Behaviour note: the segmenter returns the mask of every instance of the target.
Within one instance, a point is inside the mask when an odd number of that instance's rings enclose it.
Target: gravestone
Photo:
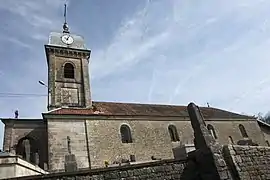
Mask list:
[[[187,170],[186,174],[183,174],[183,179],[206,180],[231,180],[232,178],[222,154],[222,147],[213,137],[207,129],[206,124],[198,106],[197,107],[194,103],[190,103],[187,108],[193,130],[194,130],[194,143],[196,150],[189,154],[188,161]],[[191,173],[194,172],[196,171],[196,173]]]

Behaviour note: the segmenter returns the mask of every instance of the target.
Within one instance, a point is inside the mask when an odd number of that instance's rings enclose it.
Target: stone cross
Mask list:
[[[65,155],[65,171],[68,172],[72,172],[77,170],[77,165],[76,158],[74,154],[71,154],[71,149],[70,145],[71,141],[69,136],[67,136],[67,143],[68,153],[69,154]]]
[[[67,136],[67,143],[68,153],[71,154],[71,152],[70,141],[71,141],[69,136]]]

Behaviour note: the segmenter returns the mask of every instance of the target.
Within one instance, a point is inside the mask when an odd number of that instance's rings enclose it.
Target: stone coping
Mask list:
[[[179,160],[171,159],[165,159],[167,160],[163,160],[151,162],[137,164],[118,166],[112,167],[108,167],[92,169],[81,169],[77,171],[73,172],[63,172],[53,173],[41,175],[28,176],[16,178],[12,178],[9,180],[16,180],[14,179],[23,180],[42,179],[51,178],[53,177],[54,178],[66,176],[72,176],[77,175],[75,176],[92,175],[97,175],[101,173],[104,173],[114,171],[122,171],[126,170],[143,168],[157,166],[168,164],[184,164],[187,162],[186,159]]]

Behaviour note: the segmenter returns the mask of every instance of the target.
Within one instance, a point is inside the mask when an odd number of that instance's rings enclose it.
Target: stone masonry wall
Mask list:
[[[270,144],[270,128],[266,126],[261,126],[261,128],[260,126],[261,130],[263,133],[265,140],[269,142]],[[268,146],[269,146],[267,143],[265,144]]]
[[[176,180],[182,179],[181,176],[184,170],[185,166],[185,161],[165,160],[155,162],[147,163],[117,167],[102,168],[98,169],[86,170],[82,170],[77,172],[67,173],[61,173],[51,174],[39,176],[31,176],[27,177],[17,178],[15,179],[22,180],[35,180],[39,179],[54,180],[54,179],[61,180],[68,180],[72,179],[81,180],[89,179],[98,180],[116,180],[120,179],[125,180],[135,179],[160,180],[167,180],[171,179]]]
[[[260,180],[270,179],[270,147],[256,146],[248,146],[230,145],[226,145],[228,146],[224,146],[224,150],[225,158],[229,163],[234,175],[237,179],[244,180],[249,180],[253,179]]]
[[[49,81],[49,87],[51,91],[51,102],[50,106],[57,107],[71,103],[76,106],[82,107],[87,106],[90,102],[84,103],[89,100],[90,96],[89,77],[87,60],[85,59],[66,57],[62,57],[54,55],[50,55],[49,58],[50,59],[49,64],[49,75],[48,73]],[[73,64],[74,68],[74,79],[64,78],[63,68],[65,63],[69,63]],[[66,91],[70,93],[71,97],[63,98],[63,92]]]
[[[167,129],[170,122],[166,122],[158,121],[154,122],[144,121],[123,121],[111,120],[107,121],[97,120],[91,121],[87,121],[89,142],[89,146],[91,158],[91,167],[94,168],[100,167],[104,167],[104,161],[106,160],[111,164],[115,161],[120,159],[118,158],[130,159],[130,155],[135,155],[136,162],[146,161],[151,161],[151,156],[155,156],[156,158],[169,159],[173,158],[173,154],[172,150],[174,143],[171,142],[169,133]],[[126,124],[130,126],[133,142],[134,143],[122,143],[121,140],[120,127],[122,124]],[[175,142],[178,146],[181,142]],[[181,131],[178,131],[181,137]],[[184,122],[183,127],[184,129]]]
[[[135,155],[137,161],[146,161],[151,160],[151,156],[154,156],[158,158],[167,159],[173,158],[173,154],[172,149],[182,144],[193,144],[194,137],[192,127],[189,119],[170,119],[155,121],[154,117],[147,120],[143,120],[132,118],[120,119],[118,116],[110,119],[99,119],[87,120],[87,129],[89,141],[89,148],[91,159],[91,168],[103,167],[105,160],[111,163],[118,157],[129,159],[130,155]],[[224,120],[205,120],[206,124],[210,124],[214,127],[217,137],[216,141],[222,144],[229,144],[229,136],[231,136],[235,144],[243,138],[238,127],[240,123],[245,127],[248,135],[252,140],[260,145],[265,145],[263,135],[260,131],[256,121],[252,120],[248,121],[240,120],[230,120],[232,121]],[[133,143],[122,143],[121,140],[120,128],[123,123],[130,127],[133,141]],[[168,130],[168,125],[175,125],[179,134],[180,142],[171,142],[170,136]]]
[[[229,144],[230,142],[229,140],[229,136],[231,136],[234,143],[237,144],[239,140],[242,140],[243,138],[239,129],[239,125],[241,124],[244,126],[248,136],[254,142],[262,146],[266,146],[265,140],[262,132],[256,120],[232,120],[234,119],[228,120],[209,120],[205,119],[206,125],[210,124],[214,127],[217,137],[217,141],[222,144]]]
[[[89,162],[87,150],[86,136],[84,122],[83,120],[71,120],[67,121],[55,119],[53,120],[48,119],[48,140],[49,160],[49,171],[60,172],[65,170],[65,156],[69,154],[68,149],[68,145],[67,136],[71,137],[70,138],[70,148],[71,154],[75,155],[78,168],[89,168]]]

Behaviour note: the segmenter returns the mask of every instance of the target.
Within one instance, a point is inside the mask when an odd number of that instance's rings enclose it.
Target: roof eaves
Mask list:
[[[27,122],[38,123],[36,122],[41,122],[44,120],[41,118],[17,118],[19,119],[13,118],[0,118],[1,121],[5,124],[9,122],[18,122],[22,123]]]

